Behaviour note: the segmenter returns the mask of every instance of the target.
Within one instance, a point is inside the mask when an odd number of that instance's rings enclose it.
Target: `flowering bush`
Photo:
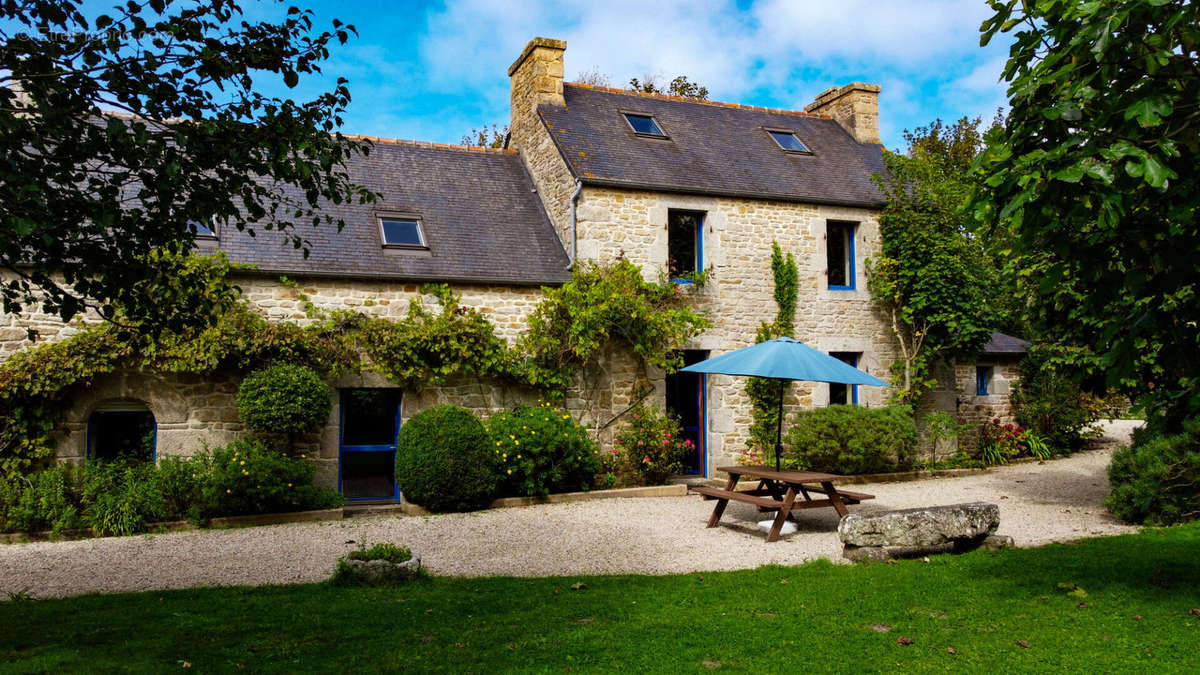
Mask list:
[[[697,450],[690,440],[682,439],[680,425],[677,419],[655,407],[638,405],[632,412],[631,423],[618,434],[612,451],[604,456],[609,469],[617,474],[622,483],[633,485],[657,485],[666,483],[668,477],[684,472],[684,459]]]
[[[249,440],[239,440],[212,452],[209,473],[202,478],[201,497],[205,516],[222,516],[286,512],[337,507],[344,503],[341,493],[312,485],[316,467],[308,463],[303,455],[297,458],[266,449],[260,442]]]
[[[1027,452],[1027,430],[1023,427],[1010,424],[1002,425],[1000,419],[996,418],[988,422],[982,423],[980,428],[979,455],[986,465],[1006,464],[1009,460]]]
[[[488,423],[494,459],[501,481],[500,494],[506,496],[533,496],[590,489],[596,474],[601,468],[596,447],[585,428],[560,409],[545,403],[536,407],[523,405],[492,416]]]

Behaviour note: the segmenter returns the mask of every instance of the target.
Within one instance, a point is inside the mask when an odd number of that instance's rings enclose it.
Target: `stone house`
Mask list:
[[[511,120],[507,148],[496,150],[374,138],[373,152],[348,166],[352,179],[384,195],[377,205],[330,205],[348,224],[342,232],[323,227],[305,233],[312,245],[309,258],[263,235],[217,231],[199,239],[196,246],[257,267],[237,280],[246,298],[269,317],[304,322],[306,301],[325,309],[353,309],[378,317],[402,317],[422,281],[448,282],[466,304],[486,313],[504,339],[517,339],[542,290],[569,280],[572,261],[630,259],[650,278],[710,270],[711,280],[692,297],[714,325],[685,348],[688,363],[754,343],[757,327],[775,316],[770,258],[772,241],[794,255],[800,271],[796,337],[882,378],[897,355],[889,325],[868,297],[865,261],[880,249],[878,218],[882,200],[870,177],[882,169],[878,122],[878,86],[856,82],[824,92],[801,112],[637,93],[563,82],[565,42],[536,37],[510,66]],[[75,398],[58,458],[74,462],[102,453],[106,440],[134,424],[153,425],[156,454],[190,454],[203,446],[224,443],[243,432],[234,403],[237,380],[127,373],[110,377]],[[403,392],[380,376],[361,375],[336,380],[332,414],[319,439],[318,481],[353,498],[394,498],[390,447],[399,423],[431,405],[449,401],[486,414],[529,397],[486,382],[460,382],[419,392]],[[752,413],[743,378],[644,372],[631,354],[613,353],[570,392],[567,408],[594,427],[611,421],[632,404],[639,385],[653,386],[652,400],[678,413],[698,449],[689,470],[705,477],[744,452]],[[838,402],[883,405],[885,390],[798,383],[786,403],[792,410]],[[73,329],[50,316],[7,316],[0,331],[0,359],[27,345],[24,328],[38,328],[45,340],[66,337]],[[1001,405],[1014,372],[998,359],[992,366],[995,398],[970,405]],[[971,391],[970,369],[955,375]]]

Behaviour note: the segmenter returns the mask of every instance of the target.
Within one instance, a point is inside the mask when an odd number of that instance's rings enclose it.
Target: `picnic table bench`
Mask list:
[[[832,482],[842,476],[827,473],[798,471],[780,471],[764,466],[730,466],[717,469],[730,475],[725,488],[703,486],[693,487],[692,491],[717,502],[707,525],[710,529],[717,526],[729,501],[736,501],[753,504],[761,511],[778,511],[767,537],[766,542],[777,542],[784,523],[794,510],[824,507],[833,507],[841,517],[848,513],[846,505],[859,504],[863,500],[874,499],[873,495],[836,489]],[[759,479],[758,485],[751,490],[739,491],[735,487],[742,476]],[[824,495],[826,499],[813,499],[812,494]],[[797,500],[798,495],[803,496],[803,500]]]

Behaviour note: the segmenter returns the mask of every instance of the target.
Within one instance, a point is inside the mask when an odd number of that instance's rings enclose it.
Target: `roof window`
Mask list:
[[[388,247],[411,248],[427,248],[424,238],[419,219],[413,218],[387,217],[379,218],[383,246]]]
[[[188,220],[187,223],[194,233],[195,238],[200,239],[217,239],[216,226],[202,221],[192,220]]]
[[[776,130],[766,129],[770,135],[783,150],[791,152],[810,153],[809,149],[798,139],[794,132],[785,130]]]
[[[628,123],[635,133],[642,135],[661,137],[666,137],[660,126],[654,118],[649,115],[630,113],[622,113]]]

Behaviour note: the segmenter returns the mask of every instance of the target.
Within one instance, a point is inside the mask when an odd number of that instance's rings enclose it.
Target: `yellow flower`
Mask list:
[[[300,457],[302,458],[306,458],[306,455],[305,454],[301,454]]]
[[[287,487],[291,488],[293,484],[291,483],[287,483]]]
[[[245,463],[244,459],[243,461],[240,462],[239,465],[244,465]]]
[[[512,472],[511,468],[506,471],[508,472],[506,473],[510,475]]]
[[[519,445],[519,441],[515,440],[514,439],[514,444],[517,445]]]
[[[502,442],[501,441],[497,441],[496,444],[497,446],[501,446],[502,444]]]
[[[231,491],[232,490],[228,489],[226,491],[227,494],[231,493]]]
[[[516,458],[519,459],[521,459],[521,455],[519,453]]]
[[[531,435],[536,435],[536,431],[532,431],[531,429]]]

